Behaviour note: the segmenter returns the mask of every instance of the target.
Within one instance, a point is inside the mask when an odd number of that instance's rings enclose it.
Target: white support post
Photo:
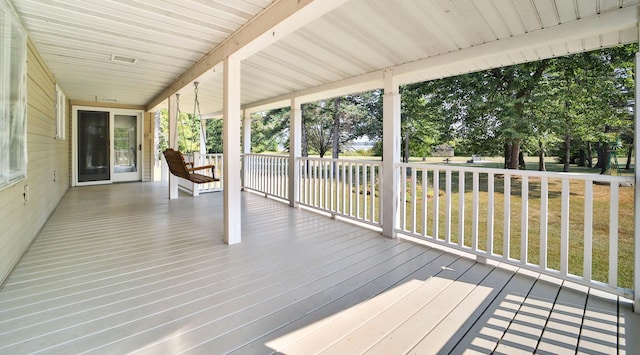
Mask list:
[[[240,73],[241,63],[238,59],[231,57],[224,59],[223,102],[223,165],[224,217],[224,242],[229,245],[239,243],[241,239],[241,210],[240,157],[240,129],[241,125],[240,106],[240,81],[241,77]]]
[[[638,170],[640,166],[640,114],[637,108],[640,107],[640,80],[637,75],[640,69],[640,53],[636,53],[635,62],[635,107],[634,142],[635,148],[634,175],[635,179],[634,186],[634,269],[634,280],[633,284],[634,298],[634,313],[640,313],[640,174]]]
[[[381,206],[383,215],[382,221],[383,227],[383,235],[392,238],[396,237],[395,229],[398,218],[398,175],[395,171],[395,164],[399,162],[401,124],[401,105],[398,81],[394,78],[392,69],[385,69],[384,74],[383,122],[383,197]]]
[[[178,136],[177,131],[178,109],[178,98],[177,94],[169,96],[169,140],[168,144],[169,148],[178,149]],[[174,176],[170,172],[168,173],[169,181],[169,199],[177,199],[179,195],[178,192],[178,177]]]
[[[296,159],[301,156],[302,115],[301,103],[294,98],[291,99],[290,116],[290,141],[289,170],[288,172],[289,176],[289,187],[288,185],[289,205],[294,208],[297,205],[299,188],[298,189],[299,181],[299,174],[300,172],[296,164]]]
[[[247,168],[247,164],[244,163],[247,161],[247,155],[251,153],[251,125],[252,121],[251,118],[251,114],[248,110],[244,110],[243,113],[243,143],[242,141],[243,146],[243,175],[242,186],[244,190],[244,184],[248,181],[249,173]]]

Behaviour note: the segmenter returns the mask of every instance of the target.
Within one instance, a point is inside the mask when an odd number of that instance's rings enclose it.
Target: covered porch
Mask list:
[[[243,243],[230,246],[223,243],[223,194],[212,193],[193,198],[184,194],[177,200],[166,199],[166,183],[131,183],[70,189],[0,291],[0,353],[123,353],[127,352],[252,353],[432,353],[491,352],[510,353],[637,352],[640,315],[633,313],[630,300],[583,286],[491,261],[484,263],[404,240],[385,238],[379,232],[284,204],[249,192],[241,193]]]

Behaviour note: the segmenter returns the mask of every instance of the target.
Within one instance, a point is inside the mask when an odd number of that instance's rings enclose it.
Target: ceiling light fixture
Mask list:
[[[127,57],[114,54],[112,54],[110,60],[116,62],[124,63],[129,64],[135,64],[137,60],[136,58]]]

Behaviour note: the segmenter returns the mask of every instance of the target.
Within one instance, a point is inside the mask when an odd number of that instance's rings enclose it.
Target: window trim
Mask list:
[[[56,93],[56,106],[55,104],[56,112],[56,130],[54,138],[60,140],[65,140],[66,136],[65,132],[66,110],[66,96],[58,84],[55,85]]]
[[[0,16],[2,17],[0,33],[5,40],[0,43],[0,96],[0,190],[10,187],[27,178],[27,89],[26,85],[27,69],[27,34],[19,18],[13,8],[5,0],[0,0]],[[18,73],[17,80],[12,81],[12,76]],[[17,83],[18,87],[10,87]],[[17,162],[11,162],[17,158]],[[13,101],[11,95],[14,95]]]

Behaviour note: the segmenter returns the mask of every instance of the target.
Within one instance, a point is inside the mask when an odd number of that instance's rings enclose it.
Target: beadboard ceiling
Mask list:
[[[382,69],[393,68],[401,84],[421,81],[637,41],[637,0],[347,0],[335,2],[335,8],[296,24],[292,30],[244,58],[242,62],[241,102],[246,107],[260,108],[286,101],[292,94],[310,99],[381,87]],[[251,22],[260,21],[280,0],[8,0],[13,3],[31,37],[68,97],[73,100],[145,105],[155,109],[168,92],[180,91],[182,110],[193,110],[193,81],[199,81],[201,112],[215,114],[222,109],[222,68],[212,62],[209,69],[191,78],[193,67],[206,60],[232,36],[241,34]],[[135,59],[134,63],[114,61],[113,56]]]

